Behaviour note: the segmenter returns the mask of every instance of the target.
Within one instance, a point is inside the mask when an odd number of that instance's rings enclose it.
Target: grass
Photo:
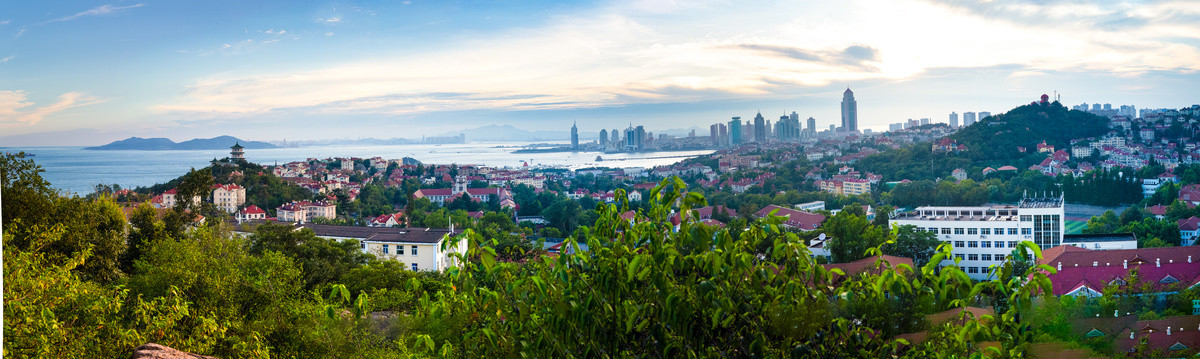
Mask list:
[[[1066,230],[1066,234],[1081,234],[1083,230],[1087,227],[1087,222],[1083,221],[1074,221],[1068,220],[1065,224]]]

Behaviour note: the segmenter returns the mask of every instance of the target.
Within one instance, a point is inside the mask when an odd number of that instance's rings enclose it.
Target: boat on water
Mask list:
[[[596,156],[595,161],[599,162],[604,160],[603,159],[602,156]]]

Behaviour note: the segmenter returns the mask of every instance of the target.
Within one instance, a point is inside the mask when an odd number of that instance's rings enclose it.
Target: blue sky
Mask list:
[[[635,122],[652,129],[698,127],[761,110],[769,118],[794,111],[825,126],[837,122],[841,91],[850,86],[858,96],[861,126],[878,130],[905,119],[927,117],[943,122],[950,111],[1002,111],[1058,90],[1067,104],[1106,102],[1149,108],[1185,106],[1200,102],[1200,1],[1149,1],[1137,2],[896,0],[892,1],[678,1],[671,0],[459,2],[414,0],[351,2],[8,1],[0,4],[0,146],[99,144],[131,136],[186,139],[227,134],[257,140],[380,137],[415,137],[492,124],[508,124],[527,129],[567,129],[576,120],[584,133]]]

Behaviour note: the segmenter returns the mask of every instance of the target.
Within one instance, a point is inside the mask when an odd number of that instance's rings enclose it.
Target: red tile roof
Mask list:
[[[825,219],[825,216],[818,214],[773,205],[769,205],[756,213],[755,216],[760,217],[764,217],[768,214],[774,211],[776,216],[786,217],[784,224],[804,230],[816,230]]]

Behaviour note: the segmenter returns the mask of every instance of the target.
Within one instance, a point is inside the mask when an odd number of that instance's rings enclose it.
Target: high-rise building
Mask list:
[[[573,123],[573,125],[571,128],[571,149],[574,150],[578,150],[579,148],[579,142],[577,125]]]
[[[816,127],[816,121],[813,117],[809,117],[807,120],[807,126],[808,130],[814,133],[817,132]]]
[[[773,126],[770,120],[766,120],[764,128],[764,142],[771,138],[773,138],[774,135]]]
[[[631,124],[624,132],[625,139],[624,148],[629,151],[637,150],[637,144],[640,140],[637,140],[637,132],[635,128]]]
[[[841,104],[842,126],[845,131],[852,132],[858,130],[857,105],[853,92],[848,87],[844,94]]]
[[[722,123],[718,123],[719,141],[718,146],[728,146],[730,141],[729,139],[728,128],[726,124]]]
[[[959,117],[957,113],[953,112],[949,115],[949,126],[952,128],[958,127],[959,123]]]
[[[920,121],[920,125],[927,125],[930,123],[930,119],[928,118],[921,118]]]
[[[720,146],[720,139],[719,135],[718,124],[711,124],[710,127],[710,141],[714,147]]]
[[[645,148],[645,140],[647,136],[644,126],[640,125],[635,128],[636,144],[636,149],[640,151]]]
[[[612,146],[619,148],[621,140],[620,135],[621,137],[621,134],[619,130],[615,128],[610,132]]]
[[[602,151],[607,145],[608,141],[608,131],[604,129],[601,129],[599,136],[598,142],[601,147]]]
[[[1098,111],[1102,109],[1101,108],[1102,105],[1098,103],[1096,103],[1092,105],[1092,110]]]
[[[978,120],[981,121],[985,119],[990,116],[991,116],[991,113],[986,111],[982,111],[978,113]]]
[[[760,111],[756,115],[754,119],[753,129],[754,135],[754,142],[759,143],[765,142],[765,120]]]
[[[742,135],[741,122],[740,117],[733,117],[729,123],[730,141],[730,146],[736,146],[742,143]]]
[[[966,127],[972,125],[976,120],[976,113],[974,112],[964,112],[963,115],[963,126]]]

